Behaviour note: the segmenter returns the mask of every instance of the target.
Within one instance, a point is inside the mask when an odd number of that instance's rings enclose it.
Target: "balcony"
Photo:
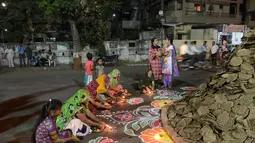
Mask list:
[[[202,23],[221,24],[229,23],[230,24],[240,24],[241,22],[242,16],[239,14],[234,15],[225,13],[215,12],[200,12],[184,10],[182,11],[170,11],[166,12],[166,22],[169,23],[183,22],[186,23]]]

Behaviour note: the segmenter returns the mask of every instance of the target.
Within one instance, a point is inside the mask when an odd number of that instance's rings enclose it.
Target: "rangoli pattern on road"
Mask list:
[[[136,105],[140,104],[144,102],[144,99],[142,98],[135,98],[137,97],[129,99],[126,101],[131,105]]]
[[[117,141],[115,141],[107,137],[99,137],[95,139],[89,141],[89,143],[117,143]]]
[[[147,97],[134,97],[127,100],[128,105],[138,106],[136,109],[130,111],[126,110],[114,112],[110,112],[107,114],[103,113],[96,116],[103,119],[106,123],[113,124],[118,124],[115,126],[124,126],[123,132],[127,136],[135,137],[139,137],[143,143],[149,143],[172,143],[172,141],[167,135],[162,128],[161,124],[160,115],[160,109],[166,105],[171,104],[175,101],[182,99],[186,94],[186,92],[179,92],[168,90],[156,90],[156,94],[150,104],[151,105],[147,105],[139,106],[137,105],[144,103],[144,99]],[[117,142],[107,137],[99,137],[89,142],[90,143],[115,143]]]

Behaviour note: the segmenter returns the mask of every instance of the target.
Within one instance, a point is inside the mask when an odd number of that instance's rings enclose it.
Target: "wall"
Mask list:
[[[189,23],[199,23],[203,24],[208,23],[222,24],[228,22],[226,23],[236,24],[240,24],[241,22],[241,15],[239,14],[239,10],[237,7],[237,12],[236,16],[232,17],[229,16],[230,5],[223,5],[223,10],[220,9],[220,5],[218,4],[212,4],[213,5],[214,9],[214,12],[210,13],[209,8],[210,4],[206,4],[206,8],[205,12],[203,12],[199,13],[194,10],[194,4],[196,4],[191,2],[187,2],[183,4],[183,9],[181,10],[177,10],[177,8],[174,10],[170,10],[168,9],[165,13],[165,15],[167,23],[174,23],[178,22]]]
[[[161,30],[159,29],[155,29],[157,30],[148,31],[144,31],[140,33],[139,34],[139,38],[140,40],[144,39],[145,40],[149,40],[153,38],[153,37],[157,37],[160,38],[161,36]]]
[[[151,46],[151,41],[149,40],[144,41],[140,41],[136,40],[138,41],[106,41],[104,42],[107,54],[108,55],[118,54],[120,55],[119,59],[122,60],[126,60],[136,62],[142,61],[144,60],[148,60],[148,51]],[[51,47],[56,47],[51,50],[56,53],[57,57],[57,63],[60,64],[69,64],[73,62],[73,51],[74,50],[70,49],[69,43],[41,43],[41,45],[38,43],[34,43],[36,44],[32,46],[35,46],[34,50],[38,50],[43,49],[47,50]],[[87,60],[86,56],[88,52],[92,53],[94,55],[94,59],[92,60],[96,60],[96,55],[98,54],[98,50],[96,49],[91,49],[87,45],[80,54],[82,58],[82,63],[85,63]],[[185,42],[183,41],[187,41],[190,42],[195,40],[174,40],[174,44],[178,55],[180,46]],[[197,48],[198,48],[202,45],[204,40],[196,40],[197,42]],[[19,65],[19,61],[17,53],[15,56],[15,64]],[[208,44],[210,47],[213,40],[207,40]],[[7,65],[7,60],[4,60],[4,65]],[[8,46],[15,46],[15,44],[8,44]],[[161,45],[161,43],[158,44]]]
[[[118,54],[120,55],[119,59],[124,60],[132,61],[136,62],[149,59],[148,58],[148,49],[150,48],[151,44],[150,40],[145,40],[147,41],[122,41],[118,42],[114,41],[106,41],[105,44],[107,55],[113,55],[113,53],[114,51],[114,54]],[[188,43],[195,40],[175,40],[174,39],[174,44],[178,54],[179,54],[180,49],[179,51],[180,46],[185,42],[183,41],[188,41]],[[205,40],[197,40],[197,48],[198,48],[202,45]],[[212,41],[215,41],[213,40],[206,40],[208,42],[208,46],[211,46]],[[136,43],[136,46],[134,47],[130,47],[129,44],[130,43]],[[160,43],[159,44],[160,46]]]
[[[192,29],[191,32],[191,39],[196,40],[204,39],[207,40],[216,40],[217,38],[217,30],[215,29]]]

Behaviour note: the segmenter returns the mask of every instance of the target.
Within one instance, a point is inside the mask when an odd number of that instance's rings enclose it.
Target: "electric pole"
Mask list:
[[[161,0],[161,11],[160,9],[159,14],[161,18],[160,17],[161,27],[161,32],[162,44],[164,44],[164,43],[163,40],[164,42],[165,33],[163,25],[165,21],[163,20],[165,20],[164,17],[164,0]]]

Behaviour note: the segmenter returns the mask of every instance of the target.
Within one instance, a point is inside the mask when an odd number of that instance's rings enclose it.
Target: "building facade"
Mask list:
[[[253,29],[255,28],[255,0],[246,0],[246,11],[247,9],[246,14],[246,19],[245,21],[246,25]]]
[[[242,18],[240,11],[240,5],[242,4],[242,0],[164,0],[164,13],[165,23],[164,28],[166,29],[165,33],[173,34],[175,39],[215,39],[217,34],[217,27],[222,24],[241,24]],[[159,28],[160,24],[158,17],[158,12],[161,8],[160,4],[162,0],[146,0],[143,2],[145,7],[143,11],[142,21],[144,21],[142,26],[146,27]],[[209,34],[214,36],[213,37],[208,36]],[[168,25],[176,25],[172,27]],[[174,24],[181,24],[177,25]]]

